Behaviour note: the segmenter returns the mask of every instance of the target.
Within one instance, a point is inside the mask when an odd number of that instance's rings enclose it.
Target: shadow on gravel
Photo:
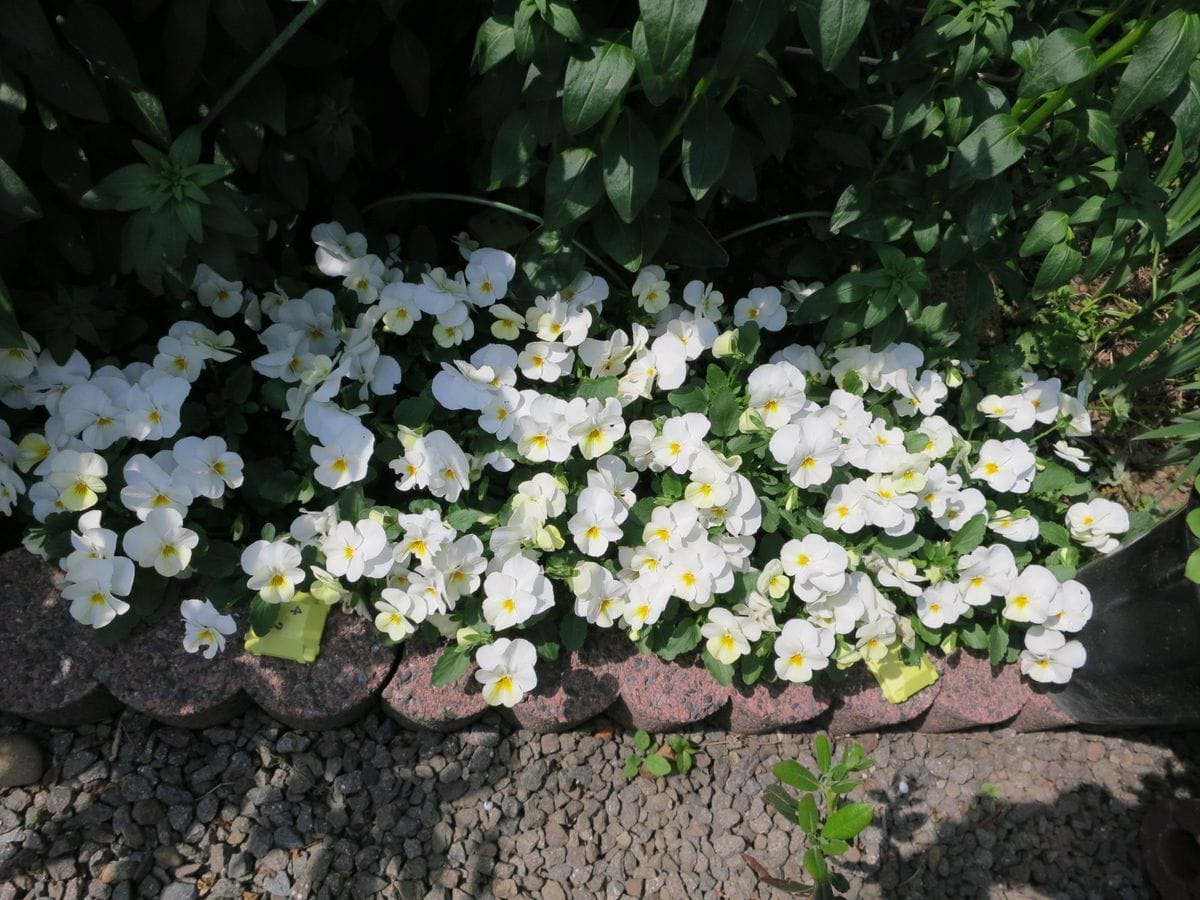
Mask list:
[[[491,892],[499,850],[501,805],[496,788],[500,779],[521,781],[521,772],[511,772],[509,730],[492,716],[453,735],[409,731],[376,713],[351,728],[322,732],[291,731],[257,711],[201,732],[164,727],[133,713],[72,732],[20,722],[48,751],[47,772],[37,787],[0,792],[0,899],[41,896],[54,884],[53,897],[93,896],[157,896],[173,883],[189,884],[204,898],[282,895],[300,899],[312,896],[422,898],[433,885],[463,891],[472,897]]]
[[[937,780],[931,775],[896,776],[889,791],[875,789],[869,798],[886,808],[874,827],[877,855],[868,851],[860,862],[846,865],[889,898],[956,898],[1003,897],[1008,889],[1016,897],[1142,898],[1156,895],[1142,859],[1140,828],[1148,809],[1158,800],[1176,796],[1200,796],[1200,733],[1114,734],[1149,747],[1162,748],[1175,755],[1167,771],[1138,775],[1134,786],[1128,770],[1137,760],[1103,758],[1073,761],[1088,767],[1096,783],[1077,783],[1061,791],[1049,776],[1051,769],[1033,758],[1030,772],[1021,772],[1023,759],[1012,758],[1009,778],[1019,784],[1019,791],[1039,798],[1020,803],[981,793],[951,803],[945,796],[933,796]],[[1082,744],[1099,735],[1079,735]]]

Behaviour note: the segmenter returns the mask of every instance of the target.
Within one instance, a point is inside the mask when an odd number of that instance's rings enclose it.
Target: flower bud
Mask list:
[[[713,346],[712,351],[714,357],[719,359],[733,356],[737,353],[738,333],[738,329],[733,329],[725,332],[718,336]]]

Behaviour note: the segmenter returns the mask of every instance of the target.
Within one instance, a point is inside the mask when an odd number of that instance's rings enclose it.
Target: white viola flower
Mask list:
[[[946,530],[955,532],[959,531],[976,516],[986,511],[986,500],[982,492],[974,488],[969,488],[956,492],[945,500],[945,507],[943,513],[934,517],[936,523]]]
[[[159,339],[157,346],[157,354],[152,363],[155,369],[176,377],[181,377],[193,384],[202,373],[205,362],[209,357],[204,348],[194,343],[186,342],[168,335]]]
[[[305,574],[301,564],[301,551],[283,540],[270,541],[260,540],[254,542],[243,551],[240,561],[243,572],[250,576],[246,587],[257,592],[261,599],[269,603],[286,603],[292,600],[297,586],[304,581]]]
[[[628,593],[624,584],[600,564],[590,561],[584,561],[578,565],[569,583],[575,596],[575,614],[589,623],[604,628],[612,628],[621,617],[628,599]]]
[[[71,531],[70,538],[73,551],[59,563],[61,567],[69,570],[72,566],[85,559],[108,559],[115,556],[118,548],[118,534],[114,531],[101,527],[101,510],[91,510],[79,516],[76,525],[77,531]]]
[[[637,354],[630,363],[628,369],[618,382],[617,397],[624,407],[638,399],[651,400],[658,372],[658,363],[653,353],[646,351]]]
[[[881,585],[898,589],[909,597],[918,597],[922,592],[922,584],[929,579],[921,575],[915,563],[909,559],[883,558],[876,572],[876,577]]]
[[[921,454],[908,454],[891,473],[891,484],[897,492],[921,495],[925,491],[928,482],[927,475],[930,469],[930,458]]]
[[[825,594],[836,593],[844,587],[850,558],[844,548],[815,533],[800,539],[790,540],[781,547],[780,558],[783,572],[792,578],[792,588],[797,597],[806,602],[814,601]]]
[[[376,579],[386,576],[393,564],[392,549],[382,526],[370,518],[353,523],[340,521],[320,543],[320,548],[325,558],[325,566],[332,575],[353,583],[361,578]]]
[[[491,325],[490,332],[497,340],[514,341],[519,338],[525,325],[525,317],[503,304],[497,303],[489,308],[489,312],[495,320]]]
[[[967,603],[958,587],[951,582],[943,581],[933,585],[926,587],[916,599],[916,607],[918,618],[928,628],[935,630],[957,621],[968,609]]]
[[[154,568],[157,573],[168,578],[175,576],[189,566],[192,552],[199,543],[199,534],[183,526],[183,518],[179,512],[169,507],[160,507],[151,510],[141,524],[132,528],[123,535],[122,545],[126,553],[143,568]]]
[[[850,573],[842,589],[834,593],[820,595],[816,600],[805,603],[806,611],[814,623],[837,634],[849,634],[867,614],[865,595],[869,581],[864,573]],[[867,586],[863,584],[863,579],[867,579]]]
[[[1034,680],[1043,683],[1063,684],[1069,681],[1074,671],[1086,663],[1086,650],[1078,640],[1068,641],[1061,632],[1035,624],[1025,633],[1025,648],[1020,654],[1018,660],[1022,673]]]
[[[913,344],[901,343],[888,345],[880,354],[876,354],[870,381],[871,386],[878,391],[892,390],[902,393],[906,390],[911,390],[913,385],[917,380],[917,373],[924,362],[924,353]]]
[[[789,362],[803,373],[807,384],[814,384],[823,383],[828,379],[829,371],[822,361],[819,349],[809,346],[791,344],[773,354],[769,359],[770,363]]]
[[[1114,535],[1123,534],[1129,530],[1130,524],[1128,513],[1122,506],[1104,498],[1097,498],[1090,501],[1072,504],[1067,511],[1066,522],[1072,538],[1085,546],[1104,554],[1112,553],[1118,547],[1120,542]]]
[[[957,475],[949,475],[944,465],[936,462],[925,471],[925,486],[920,493],[919,508],[927,510],[935,517],[945,516],[947,504],[957,496],[962,488],[962,478]]]
[[[461,321],[447,321],[448,314],[439,315],[439,321],[432,327],[431,332],[436,343],[443,348],[451,348],[471,339],[474,335],[474,324],[472,319],[468,317],[464,303],[455,308],[461,311]]]
[[[589,369],[589,375],[594,378],[613,376],[619,376],[625,372],[627,362],[634,352],[628,336],[623,330],[617,329],[607,340],[587,337],[578,347],[579,358]]]
[[[697,541],[681,550],[675,550],[663,558],[666,563],[664,574],[671,585],[672,593],[694,610],[710,606],[714,599],[715,587],[710,570],[710,563],[728,566],[723,554],[710,542]]]
[[[458,305],[466,306],[469,298],[464,275],[460,272],[453,276],[448,275],[445,270],[439,267],[421,275],[421,284],[415,286],[414,298],[422,312],[439,317]]]
[[[422,318],[423,314],[415,298],[416,285],[404,282],[393,282],[383,286],[379,293],[378,307],[382,312],[381,321],[385,330],[400,336],[408,334],[416,323]]]
[[[539,472],[530,479],[521,483],[511,501],[513,518],[527,518],[543,522],[549,518],[554,518],[562,514],[566,507],[566,495],[560,482],[548,472]]]
[[[501,440],[507,440],[512,433],[518,421],[518,415],[522,402],[520,393],[513,388],[505,386],[491,391],[485,404],[480,411],[478,422],[480,428]]]
[[[586,476],[588,489],[599,489],[610,493],[627,512],[637,500],[634,490],[638,481],[638,473],[628,471],[624,461],[617,456],[605,455],[595,461],[596,469],[588,471]],[[621,522],[626,516],[621,515]]]
[[[484,593],[483,612],[485,620],[497,631],[523,623],[533,616],[550,609],[554,602],[552,585],[536,562],[524,556],[517,555],[506,559],[498,570],[487,575],[483,583]]]
[[[32,336],[25,332],[20,332],[25,344],[12,347],[0,348],[0,378],[10,379],[14,382],[23,382],[34,372],[37,362],[37,355],[40,351],[40,345]]]
[[[695,310],[697,314],[705,317],[715,323],[721,320],[724,303],[724,297],[720,291],[714,290],[712,284],[695,280],[688,283],[683,289],[683,301]]]
[[[670,286],[666,280],[665,271],[657,265],[651,265],[643,268],[636,278],[632,287],[632,292],[639,306],[649,314],[657,314],[666,308],[670,302]]]
[[[643,572],[627,584],[628,600],[622,612],[622,620],[631,628],[631,634],[635,634],[645,627],[657,623],[672,595],[671,584],[663,572]]]
[[[26,492],[24,481],[7,463],[0,462],[0,515],[10,515],[19,497]]]
[[[448,433],[439,429],[428,433],[421,439],[428,467],[427,489],[436,497],[452,503],[457,501],[463,491],[470,486],[470,463],[465,453]]]
[[[227,330],[217,333],[197,322],[182,320],[174,323],[168,330],[168,336],[177,341],[190,353],[194,351],[202,354],[204,359],[219,362],[225,362],[233,359],[237,352],[234,348],[235,338],[232,332]]]
[[[858,533],[866,524],[866,505],[867,483],[860,479],[855,479],[847,483],[835,486],[825,508],[822,521],[826,527],[848,534]]]
[[[947,455],[953,448],[959,437],[957,430],[945,419],[940,416],[932,415],[924,418],[918,425],[916,431],[927,439],[926,444],[920,449],[920,453],[932,459],[940,459]]]
[[[85,510],[95,505],[106,488],[104,481],[108,473],[107,462],[98,454],[70,449],[56,451],[50,458],[46,481],[59,492],[57,498],[63,509],[75,512]]]
[[[743,621],[727,609],[713,608],[708,613],[707,620],[701,628],[701,636],[707,639],[705,647],[709,654],[723,664],[730,665],[751,651],[750,642],[743,628]]]
[[[1018,510],[1014,512],[998,508],[993,515],[989,517],[987,527],[992,531],[1011,541],[1021,543],[1036,540],[1040,534],[1040,525],[1037,519],[1025,510]]]
[[[593,275],[586,271],[581,271],[562,292],[564,298],[582,308],[589,307],[595,307],[599,312],[609,295],[609,285],[603,277]]]
[[[441,369],[432,380],[431,391],[438,404],[448,410],[464,410],[481,411],[485,409],[497,389],[491,384],[497,377],[489,366],[477,367],[461,360],[456,360],[453,365],[442,363]]]
[[[641,472],[650,467],[653,471],[661,471],[663,467],[656,466],[654,462],[654,441],[658,436],[658,432],[653,422],[646,420],[637,420],[629,424],[629,442],[626,454],[634,468]]]
[[[1091,462],[1082,449],[1071,447],[1066,441],[1060,440],[1053,445],[1053,451],[1057,457],[1072,465],[1078,472],[1087,473],[1091,468]]]
[[[481,347],[472,353],[469,360],[470,364],[478,370],[490,370],[493,375],[489,385],[494,389],[515,386],[517,382],[518,352],[513,348],[502,344],[490,343]]]
[[[958,588],[966,603],[972,606],[984,606],[990,603],[993,597],[1001,597],[1007,595],[1019,573],[1012,550],[1002,544],[980,546],[959,558],[957,565],[959,576]]]
[[[386,588],[381,591],[381,600],[374,604],[377,614],[374,619],[375,627],[394,641],[399,642],[416,632],[416,628],[427,616],[427,610],[420,597],[395,588]]]
[[[867,522],[891,536],[899,536],[911,532],[915,525],[915,515],[913,511],[918,503],[918,496],[900,491],[890,477],[876,473],[866,480],[866,487],[862,496],[862,505]]]
[[[1015,622],[1042,624],[1051,616],[1054,602],[1059,589],[1059,583],[1051,571],[1040,565],[1029,565],[1012,582],[1004,596],[1006,605],[1003,610],[1004,617]]]
[[[301,510],[301,514],[294,519],[290,525],[289,532],[293,539],[302,547],[315,546],[331,531],[338,521],[336,503],[322,510],[318,511]]]
[[[1041,380],[1031,372],[1017,372],[1022,382],[1021,396],[1034,407],[1036,421],[1043,424],[1052,424],[1057,420],[1060,410],[1062,391],[1061,379],[1055,378]]]
[[[124,467],[125,486],[120,490],[120,500],[125,507],[135,513],[139,520],[144,521],[151,510],[162,507],[172,508],[185,517],[194,495],[183,481],[174,477],[174,456],[164,451],[152,459],[144,454],[136,454],[128,459]],[[162,465],[169,465],[172,471],[167,471]]]
[[[895,619],[881,618],[863,624],[855,631],[855,647],[861,654],[864,659],[870,661],[878,661],[886,657],[890,648],[897,640]]]
[[[443,521],[439,513],[431,508],[415,514],[399,514],[396,518],[398,526],[403,530],[403,534],[394,547],[393,554],[396,561],[402,564],[413,558],[423,565],[430,565],[443,546],[454,539],[456,531]]]
[[[80,558],[67,568],[60,591],[65,599],[71,601],[70,614],[76,621],[94,628],[102,628],[130,609],[129,604],[118,598],[127,596],[131,591],[134,578],[134,565],[128,558],[114,556],[107,558]]]
[[[190,490],[194,495],[214,499],[221,498],[227,488],[235,489],[241,486],[243,479],[243,461],[239,454],[228,450],[225,440],[218,436],[201,437],[189,436],[177,441],[171,451],[178,466],[171,476]]]
[[[320,484],[336,490],[366,477],[371,455],[374,449],[374,437],[370,431],[355,421],[346,431],[327,443],[314,444],[309,450],[311,459],[317,464],[312,477]]]
[[[702,510],[702,523],[707,527],[717,526],[723,527],[729,536],[735,538],[747,538],[757,534],[761,528],[762,518],[762,505],[749,479],[739,474],[730,476],[727,484],[731,489],[730,497],[723,505],[710,507]]]
[[[442,615],[450,612],[450,605],[443,573],[431,567],[421,566],[414,572],[408,573],[406,591],[411,596],[419,600],[429,615]]]
[[[783,304],[781,290],[772,286],[751,289],[746,296],[736,301],[734,309],[734,324],[739,327],[749,322],[756,322],[763,331],[777,332],[783,329],[787,321],[787,312]]]
[[[360,232],[348,233],[337,221],[315,225],[311,232],[311,238],[316,245],[316,263],[320,271],[327,276],[340,277],[345,275],[351,263],[367,253],[367,240]]]
[[[605,491],[583,491],[580,496],[576,514],[568,521],[568,529],[581,553],[591,557],[603,557],[607,551],[610,543],[621,540],[622,530],[615,520],[615,509],[618,504],[611,494]]]
[[[698,510],[689,502],[681,500],[667,506],[658,506],[652,510],[650,519],[643,529],[643,541],[647,544],[661,544],[673,550],[681,550],[686,546],[700,540],[703,536],[703,529],[699,522]]]
[[[203,306],[211,309],[216,316],[223,318],[230,318],[239,312],[244,301],[242,281],[228,281],[206,265],[199,264],[192,285],[196,292],[199,303]]]
[[[1087,436],[1092,433],[1092,426],[1090,414],[1087,407],[1087,399],[1093,385],[1089,375],[1078,385],[1076,397],[1072,397],[1068,394],[1063,394],[1060,398],[1060,414],[1069,417],[1064,433],[1069,437],[1078,437]]]
[[[580,308],[566,301],[557,293],[548,297],[540,296],[536,297],[533,306],[526,312],[526,324],[529,331],[533,332],[541,341],[550,343],[559,342],[568,347],[577,347],[587,339],[588,331],[592,323],[592,315],[588,310]]]
[[[908,455],[904,443],[904,434],[902,430],[890,427],[885,420],[876,417],[867,428],[854,431],[848,435],[849,441],[844,450],[844,456],[847,462],[856,467],[877,474],[890,473],[903,463]]]
[[[180,606],[180,614],[185,624],[185,633],[182,644],[187,653],[196,653],[204,646],[204,657],[209,660],[224,649],[226,638],[236,633],[236,623],[231,615],[220,613],[208,599],[185,599]]]
[[[657,336],[649,349],[653,367],[653,375],[656,380],[657,389],[661,391],[669,391],[680,387],[687,377],[688,359],[686,346],[679,336],[673,333],[667,333]]]
[[[718,330],[713,321],[702,315],[694,315],[688,312],[684,312],[666,324],[666,333],[678,338],[683,347],[686,360],[692,361],[698,358],[703,352],[712,348],[718,335]]]
[[[942,376],[932,370],[926,370],[913,382],[902,382],[898,392],[902,395],[893,401],[893,407],[898,415],[907,417],[913,415],[932,416],[948,395],[948,388]]]
[[[106,392],[94,384],[80,383],[67,388],[60,401],[58,415],[62,418],[64,433],[73,436],[78,435],[84,444],[95,450],[104,450],[120,439],[128,435],[125,422],[125,410],[117,405]]]
[[[35,475],[46,475],[50,468],[50,458],[54,448],[45,435],[32,432],[25,435],[18,444],[17,455],[15,461],[16,467],[23,473],[27,473],[33,470]]]
[[[36,521],[44,523],[50,515],[68,511],[60,498],[60,492],[48,482],[41,481],[32,485],[28,490],[27,496],[32,506],[32,513]]]
[[[548,395],[540,395],[521,413],[512,435],[522,456],[533,462],[563,462],[570,456],[574,443],[569,432],[569,425],[566,417],[567,403],[559,398]]]
[[[58,415],[60,399],[71,386],[86,382],[91,374],[91,364],[77,349],[72,352],[66,363],[60,366],[48,351],[44,351],[39,355],[33,376],[23,385],[25,402],[44,406],[50,415]]]
[[[785,466],[793,484],[806,489],[826,483],[832,476],[834,467],[840,460],[842,452],[841,441],[831,426],[820,418],[811,415],[796,423],[785,424],[772,435],[769,444],[770,452],[777,462]]]
[[[488,248],[480,248],[473,251],[468,258],[465,274],[468,294],[473,304],[478,307],[490,307],[497,301],[505,298],[509,282],[513,279],[516,269],[516,262],[513,256],[504,251]]]
[[[1043,624],[1048,628],[1063,632],[1076,632],[1082,629],[1091,619],[1093,612],[1093,605],[1088,588],[1078,581],[1072,579],[1061,583],[1052,606],[1052,613]]]
[[[700,450],[711,426],[708,418],[700,413],[686,413],[681,416],[669,418],[663,422],[662,433],[653,439],[652,446],[654,464],[659,470],[669,468],[677,474],[683,474],[688,471],[696,455]]]
[[[977,409],[990,419],[998,420],[1011,430],[1018,433],[1032,428],[1037,420],[1037,410],[1029,399],[1021,395],[1001,396],[989,394],[978,402]]]
[[[446,598],[452,609],[461,597],[472,594],[477,591],[482,581],[481,577],[487,568],[487,562],[483,554],[483,543],[477,536],[468,534],[441,546],[437,551],[431,565],[444,576]]]
[[[131,386],[125,398],[125,404],[128,410],[125,416],[125,426],[130,436],[137,440],[150,441],[174,437],[180,427],[180,410],[191,389],[189,382],[185,379],[167,375],[151,368]]]
[[[805,396],[806,379],[804,373],[789,362],[760,365],[751,372],[747,381],[749,392],[748,402],[749,408],[758,412],[764,424],[774,430],[794,421],[800,413],[813,405]]]
[[[361,304],[372,304],[378,299],[380,290],[384,287],[385,264],[375,254],[367,254],[347,263],[343,277],[343,286],[354,292]]]
[[[518,355],[518,364],[523,375],[528,379],[549,382],[557,381],[565,372],[569,373],[574,363],[574,352],[564,346],[540,341],[532,341]]]
[[[1001,442],[990,438],[980,447],[979,460],[970,473],[972,477],[985,481],[996,492],[1028,493],[1036,473],[1036,457],[1025,443],[1017,439]]]
[[[537,654],[533,644],[523,639],[500,638],[491,643],[478,648],[475,659],[478,667],[474,677],[483,686],[482,693],[488,705],[512,707],[537,686],[535,667]]]
[[[785,623],[775,642],[774,649],[776,655],[775,670],[779,678],[790,682],[803,683],[810,681],[815,671],[826,668],[835,646],[835,634],[827,628],[815,626],[812,622],[801,619],[793,619]]]
[[[620,403],[614,397],[608,397],[602,402],[594,398],[586,399],[576,398],[570,402],[568,416],[571,423],[568,433],[572,440],[577,444],[584,459],[593,460],[610,452],[617,441],[624,436],[626,428]]]

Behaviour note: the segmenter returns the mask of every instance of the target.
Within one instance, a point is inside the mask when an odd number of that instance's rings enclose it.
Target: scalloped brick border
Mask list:
[[[254,704],[292,728],[315,730],[339,727],[360,718],[378,702],[388,715],[410,728],[452,732],[470,724],[487,709],[471,669],[455,684],[435,688],[429,681],[439,650],[409,643],[403,652],[378,646],[370,622],[341,614],[330,617],[318,661],[309,665],[257,656],[231,648],[211,661],[181,652],[178,628],[164,624],[143,629],[117,647],[101,647],[70,618],[57,587],[62,575],[22,549],[0,555],[0,645],[5,648],[11,677],[0,681],[0,710],[48,724],[67,727],[104,718],[126,705],[165,723],[197,729],[226,721]],[[900,705],[888,704],[867,672],[858,670],[836,693],[803,685],[719,686],[698,662],[671,662],[636,653],[632,645],[611,632],[601,632],[580,651],[538,665],[538,688],[505,715],[520,727],[536,732],[564,731],[603,713],[625,726],[657,732],[678,731],[705,721],[738,733],[826,729],[839,735],[897,727],[946,732],[1004,724],[1025,732],[1078,724],[1054,703],[1054,691],[1030,686],[1010,667],[995,672],[982,657],[960,653],[937,661],[943,679]]]

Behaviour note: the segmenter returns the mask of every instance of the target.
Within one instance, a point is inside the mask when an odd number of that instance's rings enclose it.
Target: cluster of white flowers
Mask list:
[[[1040,468],[1036,442],[1047,434],[1088,435],[1087,381],[1072,395],[1057,380],[1017,371],[1018,393],[984,396],[978,405],[992,434],[969,440],[941,413],[971,367],[949,359],[926,366],[926,354],[908,342],[883,347],[783,345],[763,364],[741,357],[735,327],[777,335],[818,284],[755,288],[736,301],[729,322],[722,294],[699,280],[685,285],[676,304],[664,269],[641,271],[621,309],[641,309],[646,321],[602,328],[610,285],[584,272],[558,293],[505,305],[517,262],[506,252],[462,244],[463,270],[431,269],[410,282],[395,258],[369,254],[366,238],[331,222],[313,229],[317,268],[340,283],[346,303],[323,287],[290,298],[281,287],[260,296],[202,266],[194,285],[200,304],[255,331],[263,352],[249,362],[258,375],[286,384],[285,420],[308,436],[312,481],[335,494],[388,467],[396,498],[422,498],[408,510],[380,503],[344,520],[337,504],[298,514],[287,532],[251,542],[240,553],[247,595],[280,604],[304,595],[369,609],[379,631],[400,642],[427,623],[449,638],[466,628],[493,640],[475,652],[487,702],[511,705],[535,686],[533,644],[498,634],[519,631],[551,610],[643,640],[665,617],[687,617],[716,665],[772,655],[778,678],[803,683],[826,666],[881,659],[895,646],[915,647],[917,625],[940,640],[942,628],[980,617],[1026,627],[1020,668],[1035,680],[1063,682],[1084,661],[1083,647],[1063,636],[1084,627],[1092,611],[1086,588],[1031,560],[1042,527],[1025,502]],[[99,628],[126,611],[136,566],[185,577],[200,536],[185,525],[189,507],[200,496],[215,502],[242,480],[242,460],[218,437],[178,437],[181,405],[208,362],[230,360],[234,336],[180,321],[160,343],[153,363],[95,370],[78,352],[61,366],[29,339],[27,348],[0,352],[0,398],[11,407],[45,407],[46,428],[14,444],[6,428],[0,435],[0,510],[8,512],[26,489],[18,470],[42,478],[28,489],[35,517],[96,507],[108,476],[106,450],[122,440],[159,443],[161,449],[124,458],[120,504],[139,520],[121,537],[101,527],[97,509],[80,516],[64,588],[75,618]],[[403,370],[432,355],[438,366],[420,378],[438,411],[417,428],[373,418],[372,399],[395,397]],[[1086,548],[1109,553],[1130,522],[1119,505],[1095,499],[1072,506],[1065,520],[1072,538]],[[185,646],[216,653],[234,626],[210,604],[187,601]],[[438,350],[383,352],[424,320]],[[1082,451],[1060,440],[1053,453],[1083,471]],[[376,458],[383,440],[402,449],[391,459]],[[516,487],[498,499],[483,481]],[[1045,431],[1030,441],[1020,435],[1037,425]]]

